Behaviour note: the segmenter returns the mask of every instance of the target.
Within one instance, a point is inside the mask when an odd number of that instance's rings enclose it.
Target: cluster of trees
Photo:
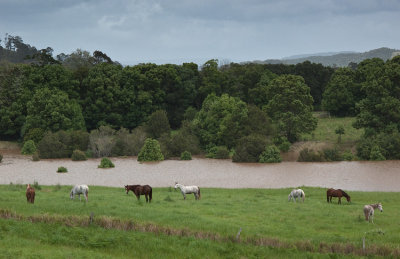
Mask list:
[[[115,133],[109,134],[113,146],[128,149],[118,153],[131,154],[140,152],[137,148],[133,151],[123,145],[124,141],[133,141],[132,131],[159,141],[165,158],[172,156],[180,156],[182,152],[188,151],[194,154],[204,150],[211,155],[231,153],[234,161],[259,161],[262,153],[264,161],[270,161],[264,154],[274,154],[273,144],[285,150],[289,142],[297,141],[301,133],[309,133],[316,128],[316,121],[311,112],[322,108],[337,116],[357,116],[355,127],[366,129],[365,139],[372,136],[377,141],[371,146],[360,144],[360,154],[377,148],[385,158],[393,158],[392,150],[383,149],[381,135],[388,134],[395,137],[399,129],[400,108],[399,103],[399,57],[385,62],[379,59],[370,59],[350,68],[335,69],[307,62],[295,65],[247,64],[234,63],[218,66],[218,60],[209,60],[200,67],[193,63],[157,65],[153,64],[142,64],[124,67],[100,51],[90,53],[79,49],[69,55],[61,54],[54,59],[51,48],[38,50],[23,43],[19,37],[8,36],[6,45],[0,51],[7,54],[0,64],[0,138],[30,140],[39,146],[41,141],[50,135],[62,131],[85,132],[92,137],[105,125]],[[24,63],[12,63],[3,60],[13,61],[10,57],[25,49],[32,49]],[[26,47],[12,47],[22,43]],[[120,132],[121,138],[116,138],[116,132]],[[109,150],[106,155],[117,154]],[[97,152],[95,147],[91,146],[92,152]],[[106,140],[105,136],[100,136],[101,141]],[[369,159],[369,154],[360,157]],[[73,149],[69,148],[67,153],[71,154]],[[171,135],[171,129],[177,130]],[[91,139],[86,143],[95,143]]]

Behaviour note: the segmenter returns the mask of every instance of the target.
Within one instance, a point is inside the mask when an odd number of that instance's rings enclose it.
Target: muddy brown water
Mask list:
[[[30,157],[9,154],[4,156],[3,161],[0,165],[0,184],[17,183],[21,184],[32,183],[36,181],[43,185],[70,185],[81,183],[92,185],[122,187],[126,184],[148,184],[154,187],[166,187],[173,186],[176,181],[186,185],[197,185],[203,187],[242,188],[283,188],[304,186],[342,188],[346,190],[373,191],[400,191],[400,161],[390,161],[374,162],[364,161],[316,163],[285,162],[273,164],[234,163],[229,160],[218,160],[202,158],[195,158],[190,161],[168,160],[155,163],[139,163],[135,157],[125,158],[111,158],[116,168],[108,169],[99,169],[100,159],[90,159],[86,161],[77,162],[66,159],[44,160],[33,162]],[[55,173],[60,165],[68,168],[68,173]]]

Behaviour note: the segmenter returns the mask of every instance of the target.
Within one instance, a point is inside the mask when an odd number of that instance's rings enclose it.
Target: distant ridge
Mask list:
[[[359,63],[365,59],[376,58],[380,58],[385,61],[391,58],[397,54],[400,50],[383,47],[380,48],[361,53],[348,51],[344,52],[340,52],[320,53],[305,55],[298,55],[285,58],[281,59],[270,59],[263,61],[254,61],[249,63],[270,64],[296,64],[301,63],[308,60],[313,63],[319,63],[325,66],[338,67],[347,67],[350,62]]]

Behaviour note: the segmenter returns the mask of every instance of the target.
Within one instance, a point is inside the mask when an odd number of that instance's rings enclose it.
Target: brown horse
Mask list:
[[[147,202],[151,202],[152,198],[152,187],[148,185],[125,185],[126,195],[131,190],[136,196],[138,200],[140,199],[140,195],[145,195],[146,201]]]
[[[346,197],[347,201],[350,202],[351,202],[351,198],[350,197],[347,193],[340,189],[335,189],[331,188],[327,190],[327,202],[332,202],[332,197],[338,197],[338,204],[341,204],[341,199],[343,196]]]
[[[35,195],[35,189],[28,184],[27,187],[26,192],[27,202],[29,202],[33,204],[34,203]]]

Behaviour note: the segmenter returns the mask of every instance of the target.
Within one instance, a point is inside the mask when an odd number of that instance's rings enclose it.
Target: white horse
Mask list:
[[[366,221],[372,222],[373,224],[374,210],[378,208],[382,213],[383,211],[383,209],[381,203],[379,203],[375,204],[365,205],[363,210],[364,212],[365,217]]]
[[[301,197],[304,203],[305,198],[305,194],[303,190],[301,189],[293,189],[289,195],[288,197],[288,201],[289,201],[293,199],[294,202],[296,202],[296,199],[300,197],[300,199]]]
[[[74,199],[75,195],[79,195],[79,198],[81,202],[81,198],[80,195],[83,194],[87,202],[88,200],[88,195],[89,187],[86,185],[75,185],[71,190],[70,194],[70,198],[73,199]]]
[[[200,199],[201,195],[200,192],[200,188],[197,186],[185,186],[176,182],[175,183],[175,189],[179,188],[180,189],[182,194],[185,200],[186,198],[186,194],[190,194],[193,193],[195,197],[196,200]]]

